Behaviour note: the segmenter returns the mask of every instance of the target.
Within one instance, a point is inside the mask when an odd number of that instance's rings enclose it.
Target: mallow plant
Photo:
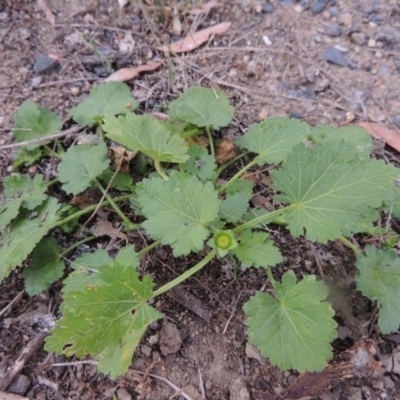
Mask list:
[[[63,278],[61,317],[47,338],[45,348],[49,352],[80,357],[89,355],[98,361],[98,369],[114,378],[128,371],[136,348],[150,323],[163,317],[152,300],[188,279],[214,259],[233,258],[242,266],[264,269],[271,291],[255,291],[244,306],[248,338],[271,363],[285,370],[322,371],[332,356],[332,342],[337,336],[334,310],[326,300],[328,290],[324,282],[312,274],[298,279],[290,268],[282,276],[274,277],[273,267],[284,261],[281,252],[264,228],[277,223],[295,237],[303,236],[309,241],[323,243],[339,239],[354,251],[356,258],[356,287],[363,295],[376,302],[379,312],[378,325],[383,334],[395,331],[400,327],[400,260],[393,247],[398,238],[390,229],[380,228],[376,221],[400,216],[399,188],[395,185],[400,171],[383,161],[371,158],[372,142],[366,131],[356,126],[335,128],[328,126],[310,127],[307,123],[285,117],[269,118],[254,124],[234,142],[238,151],[236,157],[221,165],[216,162],[216,132],[232,123],[234,110],[223,91],[193,86],[168,105],[168,120],[159,120],[150,115],[134,113],[138,103],[125,83],[110,82],[96,86],[85,100],[69,111],[75,123],[91,128],[96,134],[87,136],[86,144],[74,143],[68,147],[48,141],[31,144],[16,153],[15,168],[36,163],[50,156],[58,162],[56,178],[50,181],[40,174],[15,173],[3,179],[4,193],[0,216],[0,281],[4,280],[15,267],[22,267],[27,293],[36,296]],[[71,260],[64,256],[91,238],[85,232],[86,219],[97,209],[105,206],[112,207],[125,231],[140,231],[149,238],[149,247],[135,249],[133,245],[123,246],[113,258],[105,249],[98,249]],[[169,247],[176,258],[198,253],[195,259],[199,261],[180,276],[158,288],[149,275],[141,276],[138,271],[140,257],[159,246]],[[48,109],[26,100],[20,107],[15,117],[14,137],[18,142],[44,137],[62,129],[61,118]],[[271,211],[254,208],[250,201],[256,189],[245,177],[246,171],[267,166],[272,184],[269,189],[277,207]],[[109,149],[116,144],[125,148],[141,166],[134,174],[129,166],[123,172],[110,162]],[[98,191],[102,202],[77,209],[57,198],[70,199],[88,192]],[[379,248],[369,245],[360,250],[348,238],[355,233],[378,236]],[[69,235],[71,246],[65,250],[59,242],[61,228]],[[391,236],[391,240],[379,241],[383,230]],[[206,139],[200,142],[192,139],[202,135]],[[131,209],[126,212],[127,200]]]

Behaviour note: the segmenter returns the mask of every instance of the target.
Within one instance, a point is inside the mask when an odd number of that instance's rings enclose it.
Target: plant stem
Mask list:
[[[267,275],[270,281],[274,291],[276,294],[275,284],[276,282],[274,278],[270,267],[266,267],[268,268],[265,268],[267,273]]]
[[[111,206],[120,217],[128,226],[132,224],[132,223],[125,215],[120,209],[117,205],[109,195],[100,183],[95,177],[93,180],[94,181],[96,185],[106,198]]]
[[[150,245],[143,249],[139,252],[137,253],[137,257],[139,258],[143,255],[147,253],[160,244],[161,244],[161,240],[158,240],[156,241]]]
[[[47,186],[48,188],[53,185],[57,183],[58,181],[59,183],[59,179],[57,178],[56,178],[51,181],[47,183]]]
[[[96,239],[96,236],[90,236],[77,242],[73,245],[64,251],[60,254],[60,257],[63,257],[67,255],[68,253],[81,245],[94,239]]]
[[[160,161],[156,160],[154,160],[154,165],[156,170],[159,174],[164,180],[169,180],[169,177],[166,175],[164,170],[161,165]]]
[[[219,191],[220,193],[226,190],[226,188],[230,185],[235,181],[239,179],[246,171],[258,163],[254,160],[252,161],[244,167],[237,173],[223,186],[219,189]]]
[[[209,141],[210,148],[211,154],[215,159],[215,153],[214,144],[210,128],[209,126],[206,126],[206,130]]]
[[[342,236],[339,238],[343,243],[344,245],[351,249],[355,253],[356,257],[360,256],[362,252],[349,240],[346,237]]]
[[[217,250],[213,249],[208,255],[193,267],[172,281],[163,286],[154,292],[152,298],[154,298],[168,291],[190,277],[201,269],[213,259],[216,254]]]
[[[219,167],[218,167],[212,180],[213,184],[215,185],[219,177],[223,170],[224,170],[231,165],[251,152],[248,152],[250,151],[242,153],[233,159],[224,164],[223,164]]]
[[[232,230],[235,234],[241,232],[246,229],[263,222],[267,222],[268,220],[272,220],[277,217],[282,215],[294,209],[295,208],[294,204],[275,211],[266,214],[253,219],[240,225]]]
[[[55,226],[60,226],[76,219],[77,219],[82,216],[95,210],[98,206],[97,204],[90,206],[69,216],[58,222]],[[129,195],[125,195],[114,198],[113,200],[117,202],[118,201],[122,201],[127,199],[133,195],[131,194],[127,194]],[[106,206],[110,204],[108,200],[104,201],[100,204],[100,208]]]

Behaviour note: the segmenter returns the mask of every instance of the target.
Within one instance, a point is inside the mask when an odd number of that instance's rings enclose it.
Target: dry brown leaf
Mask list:
[[[226,140],[222,140],[219,144],[216,150],[216,163],[219,164],[223,164],[230,160],[231,160],[237,156],[237,151],[236,146],[231,142]]]
[[[225,22],[210,27],[194,33],[189,35],[183,39],[166,46],[158,47],[156,49],[166,52],[170,51],[174,53],[179,53],[191,51],[197,48],[202,44],[208,41],[209,37],[213,34],[223,34],[230,28],[231,22]]]
[[[0,400],[29,400],[29,398],[20,396],[15,394],[5,392],[1,391],[0,392]]]
[[[136,77],[142,72],[148,71],[152,71],[158,68],[162,63],[163,62],[155,62],[157,63],[148,64],[133,68],[123,68],[117,71],[105,79],[104,82],[114,81],[118,81],[122,82],[130,80]]]
[[[110,148],[110,153],[111,153],[110,157],[113,162],[112,168],[117,171],[117,169],[121,172],[125,172],[125,173],[129,172],[129,165],[130,161],[134,158],[137,153],[136,151],[130,151],[121,146],[118,146]]]
[[[53,25],[55,24],[55,17],[51,10],[47,4],[46,0],[38,0],[37,3],[39,9],[43,11],[45,15],[47,20]]]
[[[398,151],[400,151],[400,134],[397,132],[388,128],[384,125],[377,123],[366,122],[362,122],[357,124],[367,130],[370,135],[378,139],[382,140],[392,147]]]
[[[69,203],[69,204],[74,206],[81,210],[82,210],[94,204],[94,199],[89,196],[85,195],[79,195],[81,196],[76,196],[71,199]]]
[[[186,144],[191,145],[197,145],[201,147],[206,148],[209,146],[209,142],[207,138],[200,136],[193,136],[185,139]]]
[[[94,236],[98,237],[101,236],[108,236],[112,238],[113,239],[120,239],[127,240],[127,236],[122,232],[121,232],[117,229],[114,228],[110,222],[104,219],[98,219],[97,223],[91,228],[91,232],[92,232]]]
[[[207,13],[214,7],[218,5],[218,1],[214,0],[212,0],[202,4],[204,5],[200,8],[196,8],[189,11],[188,13],[192,15],[198,15]]]

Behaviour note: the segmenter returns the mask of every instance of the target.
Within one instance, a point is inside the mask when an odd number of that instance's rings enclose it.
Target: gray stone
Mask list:
[[[31,85],[32,87],[36,87],[40,85],[42,81],[42,76],[38,75],[39,76],[34,76],[31,81]]]
[[[359,32],[355,32],[351,34],[351,41],[356,44],[361,46],[365,44],[366,42],[366,37],[364,33]]]
[[[311,11],[315,14],[319,14],[324,11],[325,8],[329,0],[317,0],[312,4],[311,9]]]
[[[301,6],[303,10],[308,10],[310,7],[310,0],[301,0],[300,3]]]
[[[395,384],[393,380],[388,376],[384,376],[383,379],[384,387],[387,389],[394,388],[395,386]]]
[[[123,388],[119,388],[116,393],[117,397],[118,400],[132,400],[132,396],[131,395],[127,390],[128,389]]]
[[[386,28],[381,28],[376,35],[375,40],[387,44],[395,44],[400,43],[400,31],[398,31]]]
[[[400,115],[396,115],[393,120],[394,124],[399,128],[400,128]]]
[[[19,395],[24,395],[27,391],[31,383],[29,378],[24,375],[20,374],[12,380],[11,384],[8,387],[8,392]]]
[[[275,7],[274,6],[273,4],[269,3],[265,5],[262,8],[262,13],[266,14],[271,13],[273,12]]]
[[[58,61],[46,55],[41,53],[37,53],[35,63],[33,68],[34,72],[44,74],[49,72],[59,65]]]
[[[316,96],[314,91],[307,87],[302,87],[302,93],[305,98],[310,99],[314,99]]]
[[[325,23],[324,25],[323,23],[323,33],[329,36],[333,37],[337,37],[341,35],[342,33],[342,29],[339,25],[335,24],[329,24]]]
[[[142,345],[141,347],[141,351],[146,357],[150,357],[152,351],[151,347],[150,347],[146,345]]]
[[[345,67],[349,65],[349,61],[347,59],[343,54],[341,51],[334,47],[329,47],[323,52],[322,57],[324,60],[328,62],[336,65]]]

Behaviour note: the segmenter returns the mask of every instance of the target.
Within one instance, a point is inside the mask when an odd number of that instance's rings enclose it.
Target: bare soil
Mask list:
[[[107,74],[105,62],[87,44],[88,37],[111,64],[113,70],[162,60],[161,68],[128,81],[144,112],[158,112],[185,89],[196,84],[224,90],[236,108],[235,120],[230,128],[222,130],[221,137],[231,139],[239,136],[254,122],[269,116],[287,115],[303,119],[312,125],[329,124],[337,126],[364,121],[378,122],[396,130],[400,112],[400,8],[396,0],[329,0],[321,13],[315,13],[316,1],[222,1],[207,14],[193,16],[187,12],[199,6],[202,2],[147,2],[126,5],[121,11],[116,0],[46,0],[55,18],[53,26],[36,0],[3,0],[0,4],[0,147],[12,143],[13,116],[21,103],[28,99],[49,107],[63,117],[69,127],[68,110],[86,97],[93,85],[102,81]],[[284,229],[278,228],[270,233],[286,260],[273,271],[278,279],[287,269],[293,269],[298,276],[313,273],[331,285],[331,299],[339,326],[339,338],[334,342],[335,358],[324,373],[300,377],[294,372],[283,372],[272,366],[247,342],[242,306],[254,291],[268,286],[267,277],[262,270],[233,270],[231,266],[215,260],[182,286],[183,296],[195,296],[201,317],[177,301],[177,296],[164,296],[154,304],[165,319],[152,325],[142,340],[127,376],[112,380],[98,373],[94,365],[86,362],[55,368],[52,363],[79,361],[47,354],[42,348],[41,318],[48,313],[58,317],[61,282],[54,284],[50,290],[32,298],[25,293],[21,269],[15,270],[0,286],[0,381],[6,377],[20,353],[36,339],[40,343],[29,355],[22,370],[0,398],[14,393],[33,399],[139,399],[162,400],[172,398],[227,400],[308,398],[329,399],[400,399],[400,333],[383,336],[378,332],[376,307],[353,288],[354,258],[351,251],[338,242],[321,245],[288,236]],[[159,286],[196,264],[196,256],[174,260],[167,248],[154,250],[141,264],[141,273],[152,275]],[[214,37],[194,51],[169,58],[155,48],[217,23],[231,21],[231,27],[225,34]],[[116,250],[122,243],[117,239],[101,239],[95,244],[83,246],[69,258],[100,247]],[[38,53],[57,58],[59,63],[51,71],[34,72]],[[375,155],[398,165],[398,153],[382,142],[376,142]],[[334,45],[342,51],[348,66],[327,63],[322,54]],[[1,149],[1,177],[11,173],[13,150]],[[271,200],[263,172],[254,170],[253,174],[264,202]],[[361,352],[368,355],[368,362],[356,368],[348,361]],[[174,6],[182,25],[180,35],[173,27]],[[125,37],[131,45],[131,51],[123,53],[121,43]],[[364,238],[357,236],[353,240],[364,246]],[[28,171],[33,174],[41,170],[39,166]],[[64,142],[73,143],[73,135]]]

